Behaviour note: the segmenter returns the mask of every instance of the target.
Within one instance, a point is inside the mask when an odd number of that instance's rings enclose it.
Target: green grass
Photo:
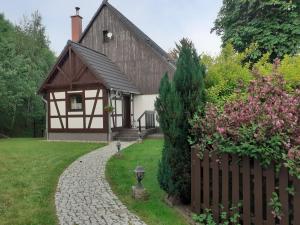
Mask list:
[[[149,139],[144,141],[142,144],[134,144],[123,151],[121,157],[115,157],[111,158],[107,165],[106,171],[106,175],[111,185],[113,190],[124,204],[133,212],[137,214],[141,219],[149,225],[187,225],[185,221],[174,209],[169,207],[164,201],[165,193],[160,188],[157,179],[158,162],[161,156],[161,152],[163,144],[162,140]],[[142,182],[150,195],[148,201],[135,201],[131,196],[131,188],[136,182],[133,171],[137,165],[142,165],[146,171],[144,180]]]
[[[60,175],[68,165],[82,155],[103,145],[104,144],[88,143],[56,142],[48,142],[37,139],[6,139],[0,141],[0,225],[52,225],[57,224],[54,197],[56,186]]]

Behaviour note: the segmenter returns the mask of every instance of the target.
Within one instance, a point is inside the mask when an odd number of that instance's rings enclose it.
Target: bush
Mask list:
[[[202,55],[201,59],[205,66],[207,70],[207,74],[205,80],[205,84],[207,92],[207,101],[221,106],[229,100],[236,99],[237,95],[234,90],[239,87],[241,83],[247,85],[253,77],[247,65],[243,66],[242,61],[244,60],[245,54],[237,53],[233,48],[231,44],[227,44],[222,50],[221,54],[217,57],[213,57],[206,55]]]
[[[300,90],[298,89],[288,93],[285,89],[286,83],[283,78],[275,72],[271,75],[267,76],[263,76],[257,73],[254,75],[256,79],[250,82],[246,99],[238,99],[234,101],[226,103],[223,110],[221,111],[211,104],[207,106],[206,115],[204,119],[196,115],[192,121],[192,130],[201,146],[202,151],[206,149],[252,157],[260,160],[263,165],[269,165],[272,160],[276,163],[280,163],[282,159],[285,161],[284,165],[288,167],[291,174],[296,175],[300,178],[300,98]]]
[[[277,69],[280,74],[282,74],[286,82],[286,86],[290,89],[299,88],[300,86],[300,55],[292,56],[286,55],[280,62],[280,64],[278,61],[278,67]],[[255,65],[254,63],[254,68],[262,73],[262,75],[266,76],[273,72],[274,66],[272,63],[269,63],[269,55],[271,54],[265,54]]]
[[[205,83],[207,95],[207,101],[212,103],[219,107],[223,107],[226,102],[235,100],[241,95],[245,96],[247,91],[246,87],[248,86],[250,81],[254,79],[249,63],[245,63],[245,58],[257,46],[253,45],[243,53],[239,53],[235,51],[231,44],[227,44],[218,56],[214,57],[203,54],[201,60],[204,64],[207,70],[207,74],[205,78]],[[286,90],[292,90],[300,86],[300,55],[292,56],[286,55],[277,66],[278,73],[282,74],[286,82]],[[252,69],[260,71],[261,75],[267,76],[273,72],[274,66],[273,64],[269,62],[270,54],[266,53],[256,64],[253,65]],[[236,89],[240,89],[237,94]]]

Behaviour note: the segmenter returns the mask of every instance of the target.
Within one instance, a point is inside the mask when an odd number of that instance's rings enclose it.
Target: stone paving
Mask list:
[[[55,198],[56,209],[58,218],[61,225],[142,225],[146,225],[138,217],[128,211],[128,210],[112,192],[108,183],[105,178],[105,165],[108,160],[116,151],[116,143],[112,142],[111,144],[100,149],[83,156],[69,166],[60,177]],[[133,143],[121,143],[122,149]]]

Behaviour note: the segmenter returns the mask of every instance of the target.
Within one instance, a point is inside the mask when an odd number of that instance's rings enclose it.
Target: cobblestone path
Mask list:
[[[100,149],[87,154],[80,158],[69,166],[60,177],[55,198],[56,209],[58,218],[61,225],[142,225],[146,225],[138,217],[128,211],[127,209],[112,192],[108,183],[105,179],[105,165],[108,160],[116,151],[116,143],[112,142],[111,144]],[[130,145],[130,143],[122,143],[122,147],[126,147]]]

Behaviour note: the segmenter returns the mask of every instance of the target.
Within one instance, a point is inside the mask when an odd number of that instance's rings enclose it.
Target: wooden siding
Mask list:
[[[85,46],[96,50],[105,54],[120,67],[121,71],[130,79],[143,94],[153,94],[158,93],[159,85],[161,79],[165,72],[168,72],[171,78],[173,77],[174,69],[162,56],[149,46],[142,40],[141,40],[128,29],[108,7],[104,7],[86,34],[81,42]],[[103,30],[107,30],[113,34],[113,38],[108,42],[103,42]]]
[[[98,85],[99,81],[75,53],[69,47],[69,51],[55,67],[48,81],[42,86],[46,89],[57,89],[66,88],[71,91],[74,86],[87,86],[93,84]]]

